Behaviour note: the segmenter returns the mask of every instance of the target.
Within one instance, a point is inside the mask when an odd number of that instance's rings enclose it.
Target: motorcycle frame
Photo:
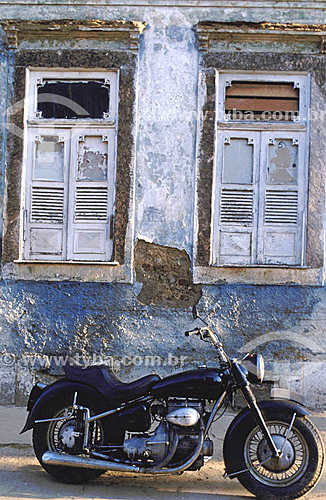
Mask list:
[[[256,422],[259,426],[271,450],[273,456],[280,457],[281,451],[276,446],[274,442],[261,412],[257,404],[256,399],[251,390],[250,384],[243,373],[239,368],[238,363],[233,363],[232,368],[232,372],[236,382],[237,388],[239,388],[243,394]],[[78,395],[75,393],[71,412],[65,417],[50,419],[35,420],[35,424],[61,420],[62,421],[69,420],[77,410],[85,412],[84,426],[85,425],[83,445],[83,449],[88,452],[89,430],[91,423],[106,417],[111,416],[126,408],[131,404],[149,402],[155,399],[151,396],[145,396],[121,405],[115,408],[91,417],[89,408],[81,406],[76,404]],[[213,408],[204,430],[204,437],[206,437],[210,429],[218,411],[221,407],[227,395],[232,389],[232,382],[230,382],[218,400],[215,401]]]
[[[254,419],[264,435],[273,457],[279,457],[283,451],[278,449],[273,440],[263,415],[258,405],[255,397],[251,389],[250,384],[245,374],[241,369],[237,360],[230,360],[224,351],[223,346],[215,332],[208,326],[202,329],[196,329],[191,332],[187,332],[187,335],[199,334],[202,340],[208,337],[218,352],[218,357],[221,363],[221,367],[231,374],[230,380],[220,398],[216,400],[212,411],[205,428],[204,435],[206,436],[215,418],[217,412],[221,407],[226,396],[232,390],[240,389],[250,409]],[[132,404],[152,401],[156,398],[152,396],[146,396],[124,403],[117,407],[97,415],[91,416],[90,411],[87,407],[78,406],[76,403],[77,399],[77,394],[75,392],[72,412],[79,410],[85,411],[85,430],[83,444],[84,451],[88,451],[89,429],[90,424],[93,422],[117,413]],[[67,417],[41,420],[35,420],[35,424],[60,420],[67,420],[72,417],[71,412]]]
[[[89,451],[88,447],[89,433],[89,428],[91,423],[101,419],[112,415],[126,408],[130,405],[136,403],[142,403],[152,401],[155,399],[151,396],[147,396],[131,401],[120,406],[97,415],[91,416],[89,408],[77,405],[76,403],[78,395],[75,392],[72,410],[66,417],[63,417],[51,419],[35,420],[35,424],[44,423],[54,421],[64,421],[69,419],[73,416],[75,411],[79,410],[85,412],[86,417],[84,421],[85,427],[83,444],[83,448],[85,451]],[[218,411],[221,407],[228,392],[228,386],[217,401],[216,400],[211,413],[204,430],[204,439],[208,433]]]

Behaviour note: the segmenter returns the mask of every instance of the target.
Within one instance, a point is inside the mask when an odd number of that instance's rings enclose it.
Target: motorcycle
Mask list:
[[[122,383],[107,365],[98,365],[85,367],[72,364],[65,365],[65,377],[47,386],[39,383],[34,386],[30,395],[27,408],[29,414],[22,433],[33,428],[33,443],[35,454],[43,468],[52,476],[61,482],[82,483],[98,477],[106,471],[163,475],[199,470],[213,456],[213,443],[209,436],[213,422],[222,416],[226,408],[232,403],[235,391],[240,390],[247,404],[232,421],[225,436],[223,447],[225,466],[225,477],[238,479],[245,488],[260,499],[293,499],[307,494],[318,482],[322,474],[325,460],[323,442],[317,429],[308,418],[309,412],[291,392],[286,400],[283,389],[274,389],[271,399],[257,403],[250,383],[262,383],[264,376],[264,362],[261,354],[248,354],[240,360],[228,358],[219,336],[199,315],[194,306],[192,318],[201,320],[205,325],[186,332],[186,336],[197,336],[203,341],[212,343],[216,350],[217,362],[214,368],[206,367],[174,374],[162,379],[157,375],[149,375],[129,383]]]

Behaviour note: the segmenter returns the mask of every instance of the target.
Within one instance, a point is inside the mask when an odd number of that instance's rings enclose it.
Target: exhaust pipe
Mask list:
[[[139,473],[141,470],[141,468],[136,466],[95,459],[89,458],[82,458],[78,456],[69,455],[65,455],[55,452],[48,451],[43,454],[42,458],[42,462],[47,465],[53,465],[84,468],[90,469],[107,470],[122,472]]]
[[[48,465],[65,466],[92,469],[132,473],[157,474],[173,474],[182,472],[192,465],[197,459],[202,449],[204,441],[204,434],[205,428],[202,421],[200,421],[200,429],[197,446],[192,455],[182,464],[168,469],[154,468],[149,468],[114,462],[90,458],[84,458],[72,455],[65,455],[55,452],[48,451],[43,454],[42,458],[42,462]]]

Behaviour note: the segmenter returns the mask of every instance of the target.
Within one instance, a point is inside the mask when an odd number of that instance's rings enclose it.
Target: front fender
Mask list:
[[[55,399],[61,398],[68,394],[73,394],[80,391],[86,392],[91,397],[103,400],[103,396],[95,389],[78,382],[70,381],[66,379],[61,379],[46,387],[43,390],[33,405],[29,413],[24,427],[20,433],[21,434],[33,428],[35,420],[41,419],[40,414],[41,409]]]
[[[233,446],[234,440],[239,428],[245,421],[249,425],[250,421],[254,426],[255,422],[250,409],[246,407],[241,410],[238,415],[234,418],[229,426],[224,439],[223,452],[227,473],[234,472],[232,469],[232,464],[230,464],[228,458],[229,454],[228,452],[229,448]],[[258,405],[264,417],[271,411],[288,411],[290,415],[296,414],[300,417],[308,416],[311,414],[306,408],[295,402],[283,400],[266,400],[258,402]]]

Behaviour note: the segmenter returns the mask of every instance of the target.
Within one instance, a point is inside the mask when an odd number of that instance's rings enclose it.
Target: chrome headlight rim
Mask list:
[[[259,353],[249,353],[242,359],[241,364],[247,371],[247,378],[249,382],[262,384],[264,380],[265,369],[265,365],[263,356]]]

